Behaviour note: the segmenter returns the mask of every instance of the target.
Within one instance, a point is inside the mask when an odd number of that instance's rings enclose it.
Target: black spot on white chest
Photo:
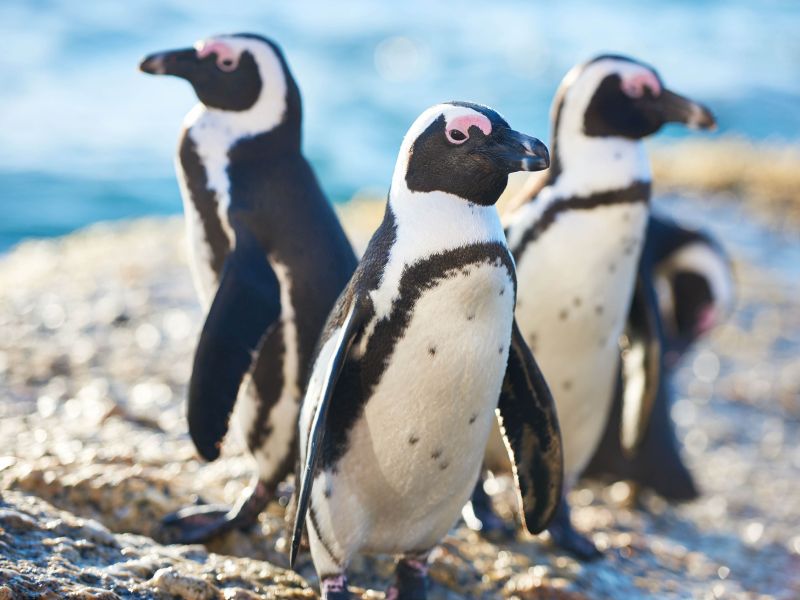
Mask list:
[[[483,409],[496,400],[507,355],[516,292],[514,265],[507,247],[502,242],[487,242],[446,251],[405,267],[389,298],[380,297],[381,287],[365,292],[374,310],[372,319],[364,329],[365,335],[357,343],[337,385],[335,403],[338,409],[329,416],[330,426],[324,443],[322,464],[332,468],[351,446],[353,429],[364,418],[366,406],[380,407],[383,399],[395,398],[394,408],[388,412],[380,411],[376,422],[389,423],[393,419],[419,419],[426,409],[426,399],[441,398],[442,415],[448,415],[458,398],[466,394],[470,402],[460,407],[471,414],[481,410],[472,406],[473,401]],[[488,387],[471,385],[475,378],[487,371],[487,365],[492,374]],[[410,430],[404,431],[398,443],[408,448],[411,439],[420,437]],[[497,391],[485,392],[496,385]]]

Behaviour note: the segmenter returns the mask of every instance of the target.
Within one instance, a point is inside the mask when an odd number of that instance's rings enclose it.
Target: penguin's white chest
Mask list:
[[[200,213],[185,183],[185,174],[179,168],[178,175],[183,199],[189,262],[191,272],[196,291],[204,308],[208,309],[217,289],[219,281],[212,265],[212,252]]]
[[[176,163],[176,169],[183,199],[190,264],[196,289],[204,306],[208,307],[216,291],[219,282],[212,265],[213,252],[209,241],[202,214],[211,215],[218,221],[229,243],[233,245],[235,237],[230,222],[228,212],[230,205],[230,183],[227,172],[229,164],[228,151],[230,144],[230,133],[201,118],[192,124],[187,133],[193,142],[199,160],[203,167],[206,188],[211,192],[210,196],[193,197],[188,184],[187,175],[179,158]]]
[[[350,449],[340,469],[359,490],[371,514],[380,515],[380,527],[373,528],[364,547],[377,552],[389,552],[396,548],[422,548],[433,544],[450,529],[470,494],[480,466],[506,368],[513,316],[514,286],[506,267],[492,263],[468,265],[424,291],[414,305],[410,318],[389,359],[389,363],[352,432]]]
[[[601,437],[611,405],[618,355],[618,341],[624,327],[630,303],[648,215],[647,204],[638,203],[595,207],[587,211],[574,210],[562,214],[518,259],[518,301],[516,315],[524,337],[533,350],[556,402],[563,439],[567,476],[576,477],[589,461]]]

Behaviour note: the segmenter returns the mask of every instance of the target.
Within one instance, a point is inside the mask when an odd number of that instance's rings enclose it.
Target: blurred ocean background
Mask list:
[[[150,77],[136,71],[140,58],[153,51],[191,45],[195,40],[217,33],[252,31],[272,36],[284,49],[303,95],[305,115],[304,146],[327,192],[334,201],[385,194],[401,137],[420,110],[436,102],[453,98],[479,101],[497,108],[516,128],[547,139],[549,103],[560,79],[573,64],[605,51],[628,53],[656,66],[669,87],[709,104],[718,116],[721,133],[761,141],[800,141],[800,3],[796,0],[626,0],[610,4],[584,0],[549,2],[525,0],[427,2],[423,0],[396,2],[301,0],[294,2],[245,1],[208,3],[185,0],[146,0],[129,3],[62,0],[1,0],[0,15],[0,252],[25,238],[60,235],[95,221],[182,211],[172,161],[182,118],[195,102],[191,87],[182,80]],[[678,127],[668,129],[661,138],[687,135]]]

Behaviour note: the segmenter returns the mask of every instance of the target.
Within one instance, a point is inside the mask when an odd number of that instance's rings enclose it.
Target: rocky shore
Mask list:
[[[183,400],[201,314],[186,267],[182,224],[178,218],[98,226],[62,239],[24,243],[0,261],[0,598],[175,598],[196,599],[315,598],[316,580],[308,557],[295,574],[287,569],[281,505],[274,503],[253,531],[233,533],[209,546],[170,546],[159,526],[161,516],[190,502],[232,502],[247,483],[252,469],[236,440],[230,440],[220,461],[207,465],[198,460],[186,431]],[[691,465],[705,492],[700,501],[674,507],[647,495],[639,508],[630,507],[628,486],[588,483],[572,493],[576,523],[606,551],[606,559],[585,566],[552,548],[545,536],[495,546],[462,527],[454,529],[434,558],[432,598],[604,599],[609,598],[703,598],[790,599],[800,597],[800,298],[792,284],[759,264],[736,260],[739,300],[734,317],[687,359],[676,379],[678,400],[673,411]],[[364,588],[364,598],[381,598],[393,567],[389,559],[364,558],[354,566],[353,584]],[[364,202],[344,209],[343,214],[355,243],[362,248],[381,208]],[[508,510],[508,481],[498,480],[501,510]]]

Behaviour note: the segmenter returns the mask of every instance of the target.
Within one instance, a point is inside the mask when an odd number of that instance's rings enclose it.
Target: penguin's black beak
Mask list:
[[[548,168],[550,163],[549,153],[545,144],[538,139],[505,127],[498,135],[496,143],[491,150],[492,158],[499,169],[509,173],[521,171],[540,171]]]
[[[707,130],[715,130],[717,125],[715,118],[709,109],[703,105],[664,88],[661,93],[655,97],[649,95],[641,100],[646,105],[644,110],[653,111],[662,123],[681,123],[692,129]]]
[[[181,49],[161,52],[152,54],[144,58],[139,65],[139,69],[143,72],[156,75],[170,75],[179,77],[190,80],[196,72],[200,62],[197,52],[194,48]]]

